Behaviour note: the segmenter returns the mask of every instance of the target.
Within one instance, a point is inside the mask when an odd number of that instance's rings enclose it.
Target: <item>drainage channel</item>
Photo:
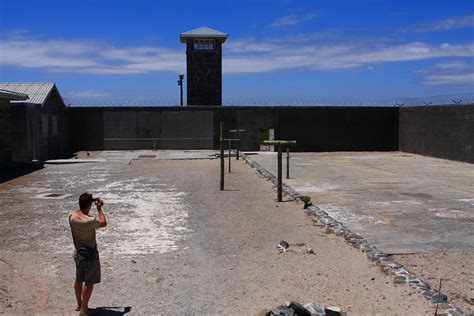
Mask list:
[[[67,198],[71,196],[73,196],[73,194],[55,193],[45,193],[34,196],[34,198],[43,199],[61,200]]]

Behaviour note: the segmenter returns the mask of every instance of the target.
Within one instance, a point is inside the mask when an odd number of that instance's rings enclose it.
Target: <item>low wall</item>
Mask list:
[[[398,108],[388,107],[256,107],[240,106],[236,107],[214,107],[70,107],[70,138],[72,150],[143,149],[219,149],[219,123],[224,121],[224,138],[237,138],[236,134],[230,133],[230,129],[245,129],[245,132],[240,134],[241,141],[240,146],[242,150],[258,150],[260,143],[260,129],[275,129],[275,139],[292,139],[297,141],[296,151],[392,151],[398,149]]]
[[[453,106],[430,106],[399,108],[399,150],[407,152],[430,156],[474,163],[474,105],[465,105]]]

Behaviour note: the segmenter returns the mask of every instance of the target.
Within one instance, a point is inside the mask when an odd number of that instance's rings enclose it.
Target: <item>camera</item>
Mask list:
[[[100,198],[96,197],[94,198],[92,198],[92,203],[93,203],[98,207],[104,206],[103,205],[104,203],[103,202]]]

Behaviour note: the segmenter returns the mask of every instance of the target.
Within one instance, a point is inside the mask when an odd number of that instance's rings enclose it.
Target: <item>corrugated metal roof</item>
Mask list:
[[[201,27],[196,29],[182,33],[180,35],[180,41],[184,43],[186,39],[191,38],[219,38],[223,39],[223,43],[227,38],[228,34],[206,27]]]
[[[27,94],[29,98],[25,101],[16,101],[19,102],[24,102],[38,104],[43,105],[43,104],[55,86],[55,83],[0,83],[0,89],[12,91],[18,93]]]
[[[2,89],[0,89],[0,98],[11,100],[26,100],[28,99],[28,95],[11,91]]]

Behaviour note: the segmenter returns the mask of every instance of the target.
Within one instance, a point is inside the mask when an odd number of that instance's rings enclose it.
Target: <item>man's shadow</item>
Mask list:
[[[132,308],[133,307],[128,306],[126,307],[98,307],[90,310],[88,315],[109,316],[115,316],[124,315],[130,312]],[[123,309],[123,311],[119,310]]]

